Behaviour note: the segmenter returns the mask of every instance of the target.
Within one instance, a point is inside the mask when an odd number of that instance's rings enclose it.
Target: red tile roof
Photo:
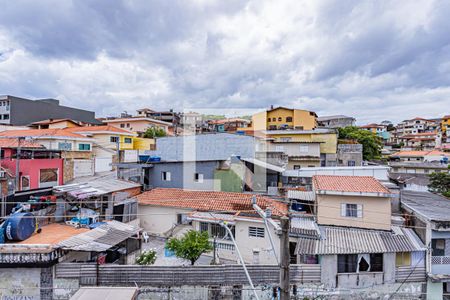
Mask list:
[[[64,119],[48,119],[31,123],[31,125],[45,125],[57,123],[66,121],[74,124],[79,125],[78,122],[75,121],[71,119],[67,118],[62,118]]]
[[[383,193],[390,193],[390,191],[385,187],[377,180],[373,177],[369,176],[344,176],[322,175],[314,175],[313,178],[313,185],[315,190],[330,191],[350,192]]]
[[[21,136],[30,137],[56,137],[54,136],[62,137],[85,138],[85,136],[71,132],[66,129],[30,129],[28,130],[11,130],[0,132],[0,136],[7,137],[23,137]]]
[[[105,131],[112,132],[128,134],[133,134],[132,132],[124,129],[119,128],[109,125],[103,125],[99,126],[93,126],[75,127],[63,129],[69,132],[79,133],[88,132],[107,132]]]
[[[426,151],[417,151],[411,150],[413,151],[399,151],[391,155],[392,156],[398,156],[409,157],[407,156],[414,157],[420,157],[430,155],[449,155],[449,154],[438,150]]]
[[[203,191],[187,190],[172,188],[156,188],[136,196],[140,205],[147,205],[171,207],[186,208],[202,211],[227,212],[235,213],[245,211],[250,212],[254,212],[251,201],[254,194],[213,191]],[[275,200],[261,195],[255,195],[257,199],[257,204],[263,209],[270,207],[274,215],[285,215],[288,211],[287,204]]]
[[[4,138],[0,137],[0,148],[17,148],[19,144],[18,141],[18,139],[14,138]],[[22,140],[20,143],[21,148],[43,148],[43,146],[38,143],[32,141]]]

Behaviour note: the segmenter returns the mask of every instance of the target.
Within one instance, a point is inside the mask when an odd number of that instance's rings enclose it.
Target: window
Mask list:
[[[203,174],[199,173],[195,173],[194,176],[194,181],[199,183],[203,183]]]
[[[9,120],[9,114],[4,114],[3,117],[4,120]]]
[[[280,152],[284,152],[284,146],[276,146],[275,149],[275,151]]]
[[[286,117],[286,122],[292,122],[292,117]]]
[[[208,232],[209,237],[215,237],[220,239],[224,239],[231,240],[231,237],[229,237],[228,232],[224,227],[219,224],[213,223],[204,222],[200,222],[200,231],[203,232]],[[235,236],[235,227],[231,225],[230,229],[233,235],[234,238]]]
[[[411,264],[411,252],[397,252],[396,255],[396,267],[406,266],[410,266]]]
[[[251,237],[255,237],[264,238],[265,234],[265,229],[262,227],[251,227],[250,225],[249,230],[249,236]]]
[[[432,239],[432,256],[444,256],[445,254],[445,239]]]
[[[58,169],[42,169],[40,170],[39,185],[41,187],[51,187],[58,184]]]
[[[59,142],[58,145],[58,150],[68,151],[72,150],[72,143],[64,142]]]
[[[342,217],[361,218],[362,216],[362,205],[358,204],[350,204],[342,203],[341,206],[341,215]]]
[[[24,190],[29,190],[30,188],[30,180],[29,176],[21,176],[21,188],[22,192]]]
[[[271,118],[268,118],[267,121],[270,122],[271,122]]]
[[[272,121],[275,122],[276,122],[276,118],[272,118]]]
[[[133,143],[132,142],[132,138],[124,138],[124,143],[129,144]]]
[[[355,166],[356,165],[355,161],[351,160],[348,161],[348,166]]]
[[[306,145],[300,145],[299,147],[299,151],[302,153],[307,153],[309,149],[310,148]]]
[[[91,149],[91,145],[89,144],[79,144],[79,150],[82,151],[90,151]]]
[[[358,254],[338,255],[338,273],[348,273],[371,272],[383,272],[383,253],[376,253],[374,254]]]
[[[127,123],[126,126],[128,129],[130,127],[130,123]]]
[[[125,124],[121,123],[120,126],[120,128],[125,128]]]
[[[290,142],[292,139],[293,138],[287,137],[281,137],[280,140],[282,142]]]
[[[163,171],[164,172],[161,172],[163,182],[164,181],[171,181],[171,173],[167,171]]]
[[[280,117],[278,117],[278,121],[281,122],[282,120],[282,118]]]
[[[110,142],[113,143],[117,143],[119,140],[120,139],[116,136],[111,136],[110,138]]]
[[[294,170],[298,170],[301,169],[301,165],[294,165],[293,168]]]

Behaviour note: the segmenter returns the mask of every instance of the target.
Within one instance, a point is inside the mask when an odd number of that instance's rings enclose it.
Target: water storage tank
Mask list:
[[[11,215],[7,222],[5,229],[6,236],[8,240],[21,241],[25,240],[31,236],[35,230],[35,219],[32,213],[18,213],[17,214]]]

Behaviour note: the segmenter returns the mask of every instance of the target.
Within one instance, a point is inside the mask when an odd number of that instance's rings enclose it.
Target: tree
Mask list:
[[[434,172],[429,175],[430,182],[428,186],[430,190],[430,191],[440,193],[447,197],[450,197],[450,174],[442,172]]]
[[[379,159],[381,155],[381,151],[383,143],[381,138],[374,133],[370,131],[359,128],[355,126],[348,126],[343,128],[339,128],[339,139],[351,139],[355,140],[363,146],[363,159],[368,160]]]
[[[190,261],[192,266],[197,261],[202,254],[213,250],[213,248],[209,241],[209,237],[207,232],[201,232],[193,230],[189,230],[189,231],[185,233],[183,237],[179,238],[172,238],[168,241],[167,248],[168,249],[174,252],[177,257],[185,259]]]
[[[147,251],[142,252],[140,256],[137,257],[136,262],[137,264],[142,265],[153,265],[155,262],[157,257],[156,250],[152,249]]]
[[[161,128],[149,127],[144,133],[143,137],[145,138],[149,138],[162,137],[166,136],[166,132]]]

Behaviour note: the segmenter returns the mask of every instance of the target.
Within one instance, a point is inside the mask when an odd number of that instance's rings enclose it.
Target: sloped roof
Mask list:
[[[102,125],[100,126],[92,126],[76,127],[68,128],[64,129],[64,130],[69,132],[82,134],[85,133],[95,133],[110,132],[128,135],[136,135],[130,131],[112,126],[110,125]]]
[[[275,200],[265,196],[243,193],[212,191],[205,191],[187,190],[172,188],[156,188],[136,196],[140,205],[147,205],[169,207],[187,208],[202,211],[210,211],[236,213],[245,211],[250,212],[254,212],[252,205],[252,197],[256,197],[257,203],[262,209],[271,208],[274,215],[284,215],[288,212],[287,204]]]
[[[374,253],[410,252],[413,251],[425,251],[426,248],[417,236],[412,229],[392,226],[392,231],[387,231],[341,227],[323,226],[319,226],[321,234],[319,239],[309,238],[299,238],[296,251],[299,254],[323,255],[334,254],[351,254]]]
[[[424,217],[429,220],[433,221],[450,222],[450,199],[430,192],[424,192],[403,190],[400,195],[401,205],[414,212]]]
[[[67,129],[30,129],[28,130],[13,130],[0,132],[0,136],[7,137],[32,137],[37,138],[42,137],[62,137],[81,138],[85,139],[86,137],[82,135],[73,132]]]
[[[43,245],[53,245],[57,244],[62,241],[82,233],[89,231],[89,229],[85,228],[77,228],[65,224],[57,223],[51,223],[53,224],[46,225],[42,227],[42,231],[39,233],[35,233],[29,238],[25,240],[17,243],[20,244]]]
[[[314,189],[317,191],[332,191],[345,192],[368,193],[385,193],[389,194],[390,192],[387,188],[383,186],[380,182],[373,177],[369,176],[346,176],[324,175],[313,175],[313,181]]]
[[[391,157],[399,156],[403,156],[408,157],[408,156],[413,157],[420,157],[430,155],[443,155],[447,156],[450,154],[438,150],[426,151],[416,151],[412,150],[410,151],[399,151],[392,154]]]
[[[369,124],[365,125],[359,127],[361,128],[382,128],[385,126],[373,123],[371,124]]]
[[[86,232],[76,235],[57,244],[57,247],[67,250],[84,251],[91,251],[100,252],[105,251],[139,232],[140,228],[116,221],[109,221],[109,222]]]
[[[59,119],[48,119],[31,123],[31,125],[42,125],[53,124],[66,121],[74,124],[79,125],[79,123],[71,119],[67,118],[63,118]]]
[[[0,137],[0,148],[16,148],[19,146],[19,142],[17,138],[4,138]],[[44,147],[38,143],[31,141],[26,140],[22,140],[21,142],[20,140],[20,147],[23,148],[35,148],[39,149]]]

